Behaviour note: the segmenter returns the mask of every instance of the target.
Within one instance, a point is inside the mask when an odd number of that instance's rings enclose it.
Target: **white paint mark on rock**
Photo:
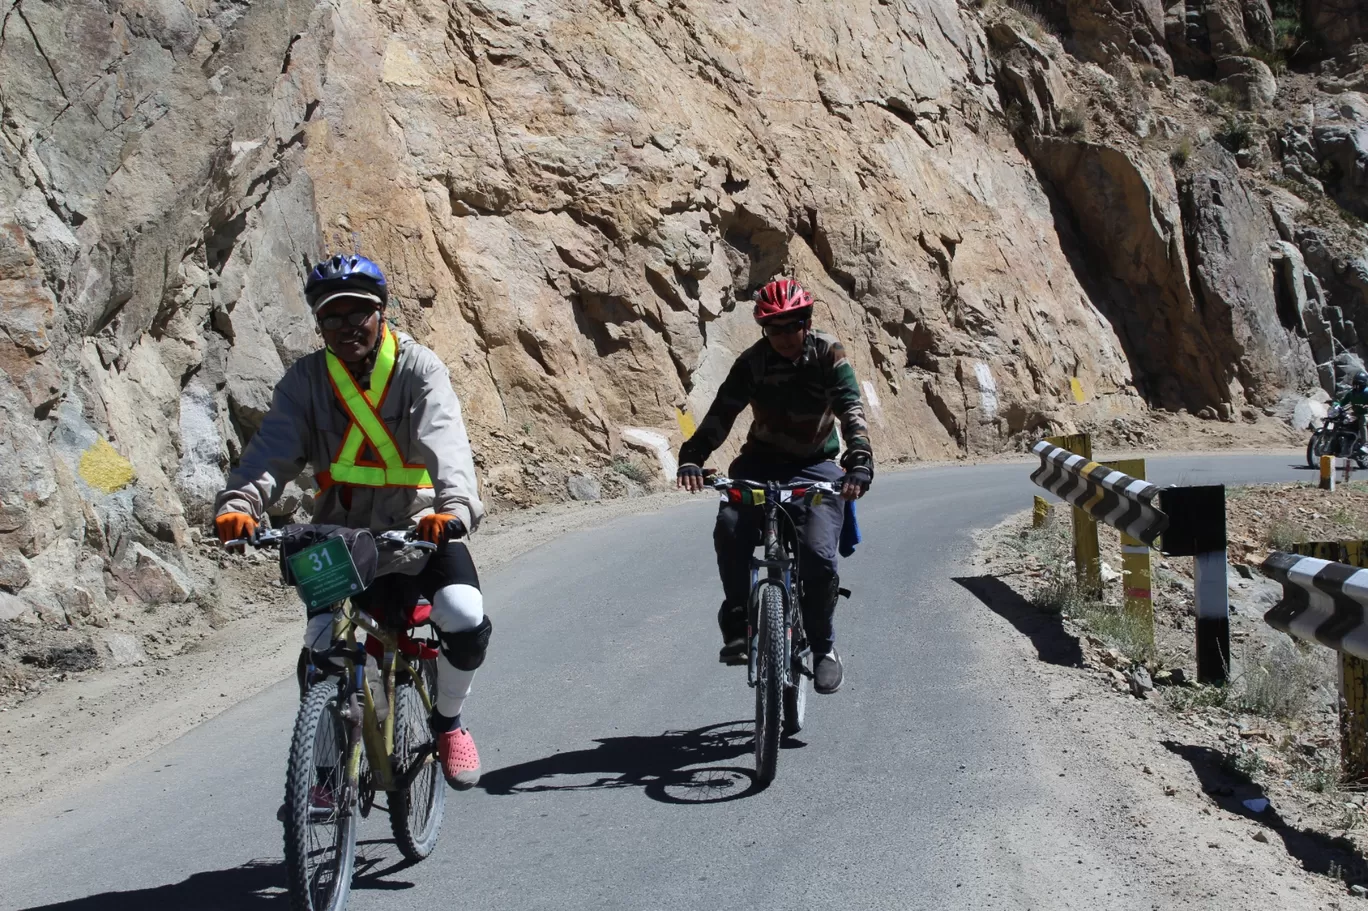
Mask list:
[[[869,405],[871,414],[877,425],[883,427],[885,423],[880,401],[872,381],[866,380],[861,383],[866,399]]]
[[[655,431],[642,428],[624,427],[619,432],[624,439],[638,443],[651,449],[655,452],[660,463],[663,475],[667,482],[673,482],[676,476],[678,465],[667,436]]]
[[[985,417],[994,418],[998,409],[998,398],[996,384],[988,365],[982,362],[974,364],[974,371],[978,384],[980,393],[982,410]]]

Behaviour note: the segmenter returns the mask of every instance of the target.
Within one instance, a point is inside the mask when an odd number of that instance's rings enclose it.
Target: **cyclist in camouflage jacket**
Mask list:
[[[809,328],[814,300],[795,280],[777,279],[756,292],[755,316],[766,336],[738,357],[697,431],[680,449],[679,485],[694,492],[703,489],[702,465],[726,438],[740,412],[750,405],[754,421],[739,454],[727,471],[732,477],[787,483],[808,480],[839,482],[846,499],[860,498],[872,482],[873,460],[859,386],[839,340]],[[834,646],[834,614],[839,592],[837,556],[844,515],[842,503],[830,498],[817,506],[795,508],[803,620],[815,660],[815,689],[820,693],[835,693],[843,680],[843,666]],[[718,658],[725,663],[745,663],[746,606],[750,587],[750,558],[762,532],[754,511],[722,504],[713,535],[725,598],[717,616],[724,643]],[[835,460],[844,437],[846,451],[839,464]]]

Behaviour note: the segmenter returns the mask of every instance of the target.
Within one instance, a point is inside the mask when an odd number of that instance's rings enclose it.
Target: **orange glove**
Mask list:
[[[230,512],[216,517],[215,522],[216,533],[221,543],[226,544],[231,541],[250,537],[256,530],[258,523],[251,516],[238,512]]]
[[[459,518],[452,514],[435,513],[422,517],[419,521],[417,529],[417,536],[422,540],[435,544],[442,544],[449,538],[456,538],[462,536],[465,530],[463,524]]]

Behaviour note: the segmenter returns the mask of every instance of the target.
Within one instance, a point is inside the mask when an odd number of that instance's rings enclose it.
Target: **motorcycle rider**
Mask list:
[[[1368,455],[1368,450],[1365,450],[1365,418],[1368,418],[1368,371],[1358,370],[1353,377],[1349,390],[1334,403],[1352,414],[1354,418],[1356,434],[1355,455],[1360,456]]]
[[[702,465],[725,440],[740,412],[749,404],[754,420],[738,457],[728,468],[730,477],[787,483],[809,480],[839,482],[846,500],[862,497],[873,479],[873,460],[859,386],[839,340],[810,328],[814,300],[795,280],[780,278],[767,283],[755,295],[754,315],[764,337],[738,357],[695,434],[680,448],[678,484],[694,493],[704,488]],[[843,681],[843,663],[834,647],[834,614],[840,591],[836,557],[844,518],[842,502],[830,497],[820,505],[793,507],[799,542],[799,566],[803,622],[814,657],[814,689],[821,694],[835,693]],[[718,658],[725,663],[745,663],[746,606],[750,595],[750,561],[762,531],[753,511],[724,502],[715,524],[714,543],[725,597],[717,615],[724,642]],[[839,465],[834,461],[843,436],[846,450]]]
[[[216,500],[216,532],[223,543],[250,536],[287,483],[311,466],[319,486],[312,522],[380,531],[417,527],[417,536],[440,547],[430,555],[412,550],[382,553],[375,584],[362,597],[365,601],[407,608],[421,595],[429,599],[440,643],[437,686],[430,720],[445,778],[452,787],[465,790],[477,784],[481,766],[474,740],[460,718],[476,670],[484,661],[491,632],[473,560],[461,537],[477,527],[483,515],[468,436],[447,369],[436,354],[386,325],[387,283],[379,266],[361,255],[334,255],[312,268],[303,290],[326,347],[297,360],[275,387],[272,405]],[[309,616],[300,668],[312,663],[311,652],[330,647],[332,612],[326,608]]]

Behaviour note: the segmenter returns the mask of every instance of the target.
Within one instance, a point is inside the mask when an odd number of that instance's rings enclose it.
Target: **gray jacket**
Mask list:
[[[351,507],[342,504],[340,484],[316,495],[313,522],[381,531],[410,528],[425,514],[437,512],[455,515],[473,532],[483,516],[471,450],[458,401],[444,364],[434,353],[403,333],[395,333],[399,349],[389,389],[380,411],[407,464],[424,465],[432,479],[433,489],[351,487]],[[286,485],[309,467],[316,473],[328,469],[340,447],[351,420],[337,400],[327,372],[325,351],[320,350],[295,361],[275,387],[271,407],[216,500],[216,515],[241,511],[260,521]],[[382,571],[417,572],[416,552],[409,552],[401,567],[382,554]],[[356,379],[363,390],[369,382],[369,374]]]

